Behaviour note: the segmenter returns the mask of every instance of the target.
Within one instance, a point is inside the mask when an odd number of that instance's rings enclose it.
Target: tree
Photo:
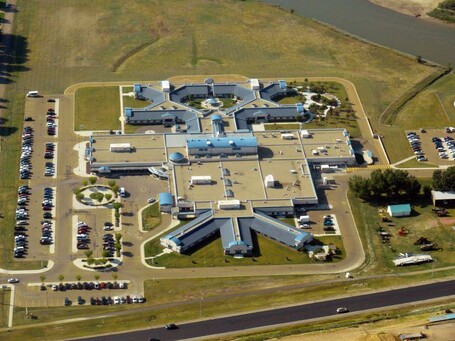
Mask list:
[[[40,279],[43,284],[46,278],[46,276],[44,275],[40,275]]]
[[[370,181],[367,179],[357,175],[353,175],[349,180],[348,184],[351,191],[360,198],[364,200],[366,200],[370,199],[371,195],[370,186]]]
[[[96,198],[96,200],[100,203],[102,202],[104,198],[104,194],[100,192],[98,192]]]
[[[118,210],[124,205],[120,204],[122,203],[117,202],[113,203],[112,207],[116,210]]]
[[[92,257],[88,257],[87,259],[87,263],[90,267],[93,263],[94,265],[95,259]]]
[[[112,198],[112,194],[108,193],[107,192],[104,196],[107,201],[110,201]]]
[[[77,194],[76,195],[76,199],[79,201],[83,200],[85,196],[83,193],[79,193]]]
[[[97,181],[97,177],[91,176],[93,177],[89,177],[89,181],[91,185],[94,185]]]
[[[58,277],[58,278],[61,283],[64,279],[64,275],[62,274],[61,273]]]
[[[82,186],[84,186],[84,187],[88,185],[88,181],[87,180],[83,180],[82,182]]]
[[[443,183],[443,175],[442,171],[438,169],[433,172],[432,181],[432,185],[434,190],[438,191],[442,191],[444,186]]]
[[[109,180],[108,183],[109,187],[111,187],[111,188],[116,185],[116,181],[114,180]]]
[[[88,250],[84,251],[85,256],[88,258],[90,258],[92,256],[93,252],[92,250]]]
[[[112,276],[115,282],[118,278],[118,274],[116,273],[112,273]]]
[[[78,273],[75,277],[78,282],[80,282],[82,278],[83,277],[79,274]]]
[[[96,281],[98,281],[100,277],[99,274],[95,274],[94,277]]]
[[[110,255],[110,251],[108,250],[103,250],[102,255],[102,257],[109,257]]]
[[[448,170],[444,171],[438,170],[434,171],[433,174],[432,181],[433,179],[433,189],[437,191],[454,191],[455,189],[455,166],[450,167],[446,169]]]
[[[426,184],[423,188],[423,196],[426,198],[430,198],[431,196],[431,187],[427,185]]]
[[[113,185],[111,188],[113,192],[117,194],[119,189],[119,186],[117,185]]]
[[[115,233],[115,239],[118,243],[122,237],[122,234],[120,233]]]

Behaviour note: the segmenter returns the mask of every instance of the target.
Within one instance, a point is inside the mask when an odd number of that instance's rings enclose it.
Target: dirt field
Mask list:
[[[411,334],[421,332],[427,336],[426,339],[435,341],[444,340],[454,340],[455,336],[455,323],[449,323],[430,326],[425,330],[426,319],[420,316],[418,316],[399,320],[398,322],[394,321],[388,321],[363,325],[358,328],[348,328],[331,331],[327,331],[312,333],[291,336],[279,339],[285,341],[310,341],[314,340],[323,341],[330,341],[335,339],[339,341],[394,341],[399,339],[400,334]]]
[[[423,18],[433,20],[425,13],[427,13],[436,7],[441,0],[369,0],[369,1],[381,6],[385,7],[404,14],[414,16],[419,15]]]

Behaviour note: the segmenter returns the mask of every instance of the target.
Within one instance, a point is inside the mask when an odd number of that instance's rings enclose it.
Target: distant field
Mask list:
[[[26,43],[29,71],[23,73],[19,80],[23,88],[37,88],[44,92],[60,92],[71,84],[84,81],[130,80],[134,81],[163,79],[176,75],[237,73],[252,77],[338,76],[350,79],[359,87],[360,94],[369,114],[375,116],[401,91],[433,71],[411,59],[382,48],[360,42],[312,21],[255,1],[216,1],[202,0],[187,2],[172,0],[157,2],[129,1],[127,6],[111,1],[30,0],[23,4],[25,10],[18,12],[17,33],[27,37]],[[41,25],[51,16],[54,25]],[[289,32],[298,32],[290,42]],[[118,23],[118,16],[122,16],[122,25]]]

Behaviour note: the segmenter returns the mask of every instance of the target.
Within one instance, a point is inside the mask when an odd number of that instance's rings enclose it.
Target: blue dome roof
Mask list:
[[[207,103],[212,104],[218,103],[216,99],[212,98],[208,98],[210,99],[207,99]]]
[[[184,157],[184,155],[179,152],[173,152],[175,153],[171,153],[169,159],[170,157],[170,161],[175,162],[179,162],[183,161]]]
[[[214,114],[213,116],[212,114],[211,121],[222,121],[222,117],[220,115],[216,114]]]

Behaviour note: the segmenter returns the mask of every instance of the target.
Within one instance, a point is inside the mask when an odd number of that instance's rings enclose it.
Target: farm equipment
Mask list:
[[[434,250],[434,249],[436,245],[437,244],[431,243],[427,244],[423,244],[419,246],[421,247],[419,247],[421,251],[429,251]]]
[[[438,217],[444,217],[448,215],[448,211],[444,208],[439,208],[435,207],[437,208],[432,208],[432,211],[438,215]]]
[[[406,236],[409,232],[405,227],[401,227],[398,231],[398,235],[401,236]]]
[[[427,238],[423,237],[420,237],[414,244],[414,245],[418,245],[429,244],[430,242]]]

